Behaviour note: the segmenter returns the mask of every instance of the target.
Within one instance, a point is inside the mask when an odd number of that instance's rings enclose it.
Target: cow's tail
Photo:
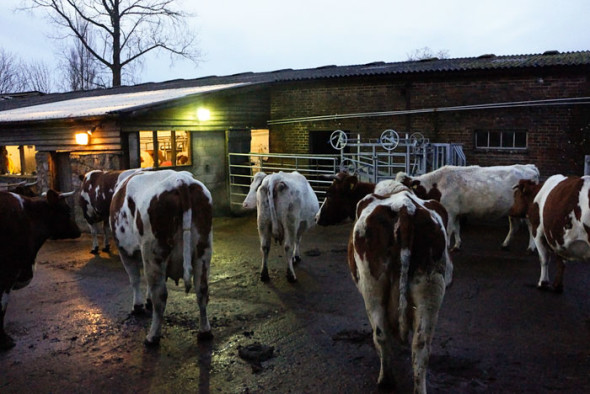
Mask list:
[[[269,180],[267,197],[268,201],[270,218],[271,218],[272,230],[273,237],[276,239],[280,239],[280,231],[276,209],[274,201],[274,193],[275,185],[278,179],[278,178],[273,176]]]
[[[408,272],[410,263],[411,255],[410,249],[402,248],[400,255],[400,268],[399,291],[399,319],[400,337],[403,343],[407,341],[409,330],[407,315],[407,310],[408,304],[407,300],[408,286]]]
[[[180,197],[182,213],[183,252],[183,278],[185,285],[185,290],[187,294],[192,286],[193,269],[192,262],[192,258],[193,246],[191,241],[192,227],[192,207],[190,203],[190,197],[188,187],[188,185],[184,184],[179,188],[180,192]]]

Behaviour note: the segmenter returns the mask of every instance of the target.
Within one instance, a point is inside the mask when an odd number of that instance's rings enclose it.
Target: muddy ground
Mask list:
[[[237,218],[219,218],[214,220],[214,254],[210,280],[211,297],[208,310],[215,338],[210,342],[196,342],[198,312],[194,293],[186,295],[181,286],[168,282],[169,295],[163,337],[159,350],[148,349],[142,344],[150,319],[129,316],[133,296],[126,275],[116,253],[91,256],[88,233],[78,240],[48,241],[41,249],[33,282],[26,288],[12,293],[6,317],[6,329],[16,340],[16,348],[0,354],[0,393],[75,393],[176,393],[180,392],[223,393],[375,393],[379,362],[370,338],[370,329],[361,297],[351,279],[346,262],[346,243],[352,224],[313,229],[303,240],[303,260],[296,268],[299,281],[291,285],[285,278],[286,268],[275,246],[270,254],[271,283],[259,282],[259,251],[254,215]],[[431,393],[581,393],[590,391],[590,298],[588,292],[590,269],[582,263],[570,263],[566,270],[564,294],[544,293],[533,288],[539,273],[538,258],[525,253],[527,236],[523,230],[509,252],[498,249],[507,229],[504,223],[468,224],[463,233],[463,250],[452,255],[455,265],[455,282],[446,294],[434,340],[428,380]],[[399,357],[398,392],[411,391],[409,351]],[[267,351],[256,363],[240,357],[240,352],[258,347]]]

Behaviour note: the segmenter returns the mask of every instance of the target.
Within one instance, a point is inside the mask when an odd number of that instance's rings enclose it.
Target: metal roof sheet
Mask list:
[[[128,110],[138,107],[160,103],[192,95],[228,89],[245,85],[244,83],[233,83],[231,84],[212,85],[180,88],[153,90],[145,91],[120,93],[86,97],[82,97],[7,110],[0,112],[0,122],[28,121],[103,116],[121,110]]]

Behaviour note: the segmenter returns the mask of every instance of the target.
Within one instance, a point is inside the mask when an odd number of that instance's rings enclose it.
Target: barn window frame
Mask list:
[[[154,162],[148,163],[142,162],[141,157],[139,166],[143,168],[148,167],[159,168],[182,167],[188,167],[192,166],[192,133],[187,130],[181,130],[169,129],[167,130],[142,130],[138,132],[139,153],[140,157],[144,153],[148,152]],[[179,162],[178,159],[181,154],[185,155],[186,162]],[[154,152],[158,152],[158,160],[154,160]],[[167,157],[163,158],[160,156],[163,152]]]
[[[37,175],[37,170],[36,155],[37,151],[35,145],[24,144],[19,145],[2,145],[1,148],[6,150],[6,166],[5,170],[1,165],[0,171],[0,175],[18,175],[22,176],[29,175]],[[4,156],[1,153],[0,156]]]
[[[525,130],[485,130],[481,129],[479,130],[475,130],[474,135],[474,146],[476,150],[511,150],[509,151],[518,150],[528,150],[528,132]]]

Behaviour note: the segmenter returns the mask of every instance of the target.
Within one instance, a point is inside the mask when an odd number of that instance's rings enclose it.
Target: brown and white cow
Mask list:
[[[27,286],[33,277],[36,256],[43,243],[49,238],[53,239],[76,238],[80,236],[80,231],[72,218],[71,211],[64,198],[74,193],[62,194],[50,189],[46,196],[31,198],[8,192],[0,192],[0,303],[1,307],[0,316],[0,350],[6,350],[14,346],[14,342],[4,329],[4,318],[10,292]]]
[[[140,288],[140,269],[143,265],[148,287],[147,307],[153,302],[153,309],[151,326],[145,341],[146,345],[158,345],[160,339],[163,316],[167,300],[166,278],[171,278],[177,283],[182,277],[187,294],[194,283],[200,314],[199,339],[208,339],[212,337],[206,309],[209,297],[208,281],[212,251],[212,199],[209,190],[189,172],[169,170],[163,170],[152,172],[138,172],[131,175],[118,185],[112,199],[110,214],[111,231],[118,247],[121,260],[128,274],[133,290],[133,311],[138,313],[144,310],[144,300]]]
[[[79,199],[79,205],[81,208],[85,219],[89,225],[92,237],[92,249],[90,253],[97,255],[99,251],[98,233],[100,224],[102,223],[104,240],[103,252],[110,252],[109,231],[109,213],[110,205],[114,191],[119,182],[139,170],[133,169],[131,170],[116,170],[112,171],[94,170],[80,176],[81,184]]]
[[[515,202],[512,211],[516,216],[525,212],[531,223],[534,240],[540,259],[541,271],[538,284],[538,288],[549,288],[548,260],[551,251],[557,256],[558,269],[553,284],[553,289],[558,292],[563,291],[563,275],[565,267],[565,260],[590,260],[590,176],[579,177],[573,176],[553,175],[542,184],[538,185],[528,180],[520,180],[515,188],[514,197]]]
[[[414,376],[414,392],[426,393],[426,377],[432,339],[446,287],[452,280],[452,265],[447,248],[446,226],[438,212],[444,212],[442,205],[434,200],[428,202],[433,209],[429,209],[424,202],[407,189],[386,196],[371,194],[363,198],[357,205],[357,217],[348,246],[348,261],[353,279],[364,300],[366,310],[373,332],[373,340],[379,354],[381,365],[378,384],[385,387],[394,385],[393,362],[395,356],[396,342],[406,343],[412,330],[412,360]]]

